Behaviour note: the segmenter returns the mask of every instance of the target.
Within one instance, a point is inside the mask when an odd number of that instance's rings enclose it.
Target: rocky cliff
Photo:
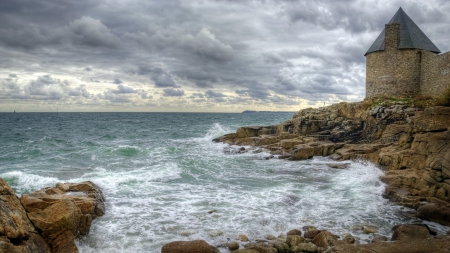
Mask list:
[[[101,190],[93,183],[88,181],[80,183],[58,183],[55,187],[42,189],[30,194],[23,194],[19,199],[6,181],[0,178],[0,252],[21,253],[73,253],[78,252],[74,239],[79,236],[88,234],[93,219],[104,214],[105,210],[104,201]]]
[[[315,109],[305,109],[296,113],[292,119],[277,125],[269,126],[252,126],[239,128],[236,133],[228,134],[214,140],[232,145],[249,146],[254,150],[263,149],[270,151],[272,155],[281,158],[293,160],[299,160],[308,159],[314,156],[328,156],[334,160],[362,159],[370,161],[378,165],[385,170],[385,176],[381,179],[388,184],[385,195],[391,200],[403,205],[416,208],[419,217],[436,221],[446,225],[450,225],[450,107],[436,106],[430,106],[426,107],[414,105],[414,102],[398,102],[386,100],[382,102],[378,101],[366,101],[358,103],[341,103]],[[241,148],[240,152],[246,152]]]

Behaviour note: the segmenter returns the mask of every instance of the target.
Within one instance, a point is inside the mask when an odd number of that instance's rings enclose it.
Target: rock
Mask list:
[[[398,225],[393,227],[394,232],[391,239],[393,241],[400,241],[421,240],[431,238],[430,230],[428,226],[423,224],[401,224],[403,225]]]
[[[45,188],[30,194],[23,194],[21,198],[21,204],[28,213],[29,218],[41,233],[43,237],[51,247],[53,252],[78,252],[74,239],[79,236],[88,234],[93,219],[104,214],[105,210],[104,201],[101,191],[94,183],[88,181],[80,183],[68,183],[64,184],[58,183],[56,187],[52,188]]]
[[[208,214],[211,214],[218,211],[214,209],[209,211],[208,210]]]
[[[239,243],[238,243],[234,241],[233,242],[229,242],[227,245],[228,249],[231,251],[238,250],[240,246]]]
[[[276,236],[272,235],[267,235],[266,234],[265,239],[270,240],[275,240],[278,238]]]
[[[421,218],[438,222],[444,225],[450,226],[450,207],[445,206],[441,206],[434,204],[428,204],[422,206],[417,209],[417,216]]]
[[[248,241],[248,237],[245,235],[242,234],[238,236],[239,240],[243,242],[247,242]]]
[[[317,235],[322,231],[315,229],[311,229],[313,230],[306,231],[304,235],[305,239],[306,238],[312,239]]]
[[[299,244],[304,242],[304,238],[299,235],[288,235],[286,241],[287,244],[291,247],[298,245],[299,245]]]
[[[253,249],[240,249],[242,250],[238,250],[233,253],[261,253],[257,250]]]
[[[365,226],[363,230],[364,233],[369,234],[374,233],[378,233],[378,230],[372,227],[366,226]]]
[[[273,243],[273,247],[277,249],[278,253],[289,253],[289,250],[290,248],[288,244],[284,242],[283,242],[278,241]]]
[[[297,235],[301,236],[302,234],[303,233],[299,230],[297,229],[293,229],[287,232],[287,236],[292,235]]]
[[[168,243],[163,246],[161,250],[161,253],[214,253],[214,247],[210,246],[206,241],[202,240],[195,240],[193,241],[176,241]]]
[[[300,244],[295,246],[291,248],[291,252],[295,253],[300,252],[317,252],[317,246],[315,244],[311,243],[300,243]]]
[[[21,205],[20,201],[6,181],[1,178],[0,179],[0,252],[23,253],[52,253],[51,249],[45,240],[35,229],[28,217],[25,210]]]
[[[312,243],[314,243],[316,246],[321,247],[326,249],[330,246],[334,244],[333,243],[337,238],[337,236],[336,236],[331,233],[327,231],[323,231],[321,232],[313,238]]]
[[[389,239],[385,236],[380,236],[382,235],[374,237],[371,241],[372,243],[375,242],[381,242],[386,241]]]
[[[338,169],[346,169],[350,167],[350,163],[331,163],[326,165],[329,166],[327,167]]]

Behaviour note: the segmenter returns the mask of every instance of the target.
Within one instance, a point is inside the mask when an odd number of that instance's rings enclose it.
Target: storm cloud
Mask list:
[[[449,24],[450,1],[442,0],[399,0],[386,2],[357,0],[317,1],[296,0],[203,1],[160,0],[142,1],[102,1],[2,0],[0,13],[0,110],[7,111],[18,109],[23,111],[50,110],[57,105],[70,111],[85,110],[113,111],[119,107],[123,110],[138,111],[200,111],[281,110],[295,111],[308,106],[318,106],[340,101],[361,101],[365,95],[365,53],[390,19],[401,6],[442,52],[450,51]],[[32,104],[39,104],[39,110]]]

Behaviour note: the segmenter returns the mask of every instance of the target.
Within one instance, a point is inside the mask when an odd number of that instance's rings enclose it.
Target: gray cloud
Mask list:
[[[226,106],[240,102],[244,106],[273,104],[280,108],[291,108],[301,100],[311,104],[340,100],[362,100],[365,92],[365,52],[397,10],[401,6],[443,52],[450,51],[449,24],[450,1],[442,0],[399,0],[384,2],[356,0],[314,1],[299,0],[295,1],[272,0],[258,1],[159,1],[155,0],[118,2],[99,1],[3,0],[0,10],[0,97],[9,103],[21,103],[25,98],[29,106],[35,100],[44,108],[47,101],[58,100],[59,104],[76,109],[79,104],[94,103],[99,106],[121,103],[121,107],[147,103],[150,99],[157,101],[161,107],[176,100],[182,110],[188,105],[196,105],[201,102],[219,110],[234,110]]]
[[[116,90],[111,90],[112,93],[119,94],[123,94],[138,93],[138,91],[128,86],[127,86],[120,84],[118,85]]]
[[[163,90],[163,96],[170,97],[177,97],[184,96],[185,94],[183,90],[179,89],[176,89],[168,88]]]
[[[109,47],[113,48],[118,47],[120,43],[120,39],[115,35],[111,33],[110,29],[100,22],[102,21],[86,16],[81,18],[70,22],[68,26],[71,32],[73,33],[75,42],[95,47]]]

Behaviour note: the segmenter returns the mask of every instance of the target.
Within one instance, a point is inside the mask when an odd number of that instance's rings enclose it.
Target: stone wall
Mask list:
[[[423,50],[422,53],[421,79],[420,94],[422,95],[436,97],[442,94],[446,89],[450,87],[450,52],[445,53],[440,55],[437,55],[434,53]]]
[[[404,97],[412,97],[419,93],[420,87],[420,64],[421,58],[420,51],[416,49],[397,49],[400,29],[400,24],[395,23],[393,24],[387,24],[385,30],[385,49],[382,51],[372,52],[367,55],[366,72],[366,98],[377,97],[389,97],[393,96]]]

